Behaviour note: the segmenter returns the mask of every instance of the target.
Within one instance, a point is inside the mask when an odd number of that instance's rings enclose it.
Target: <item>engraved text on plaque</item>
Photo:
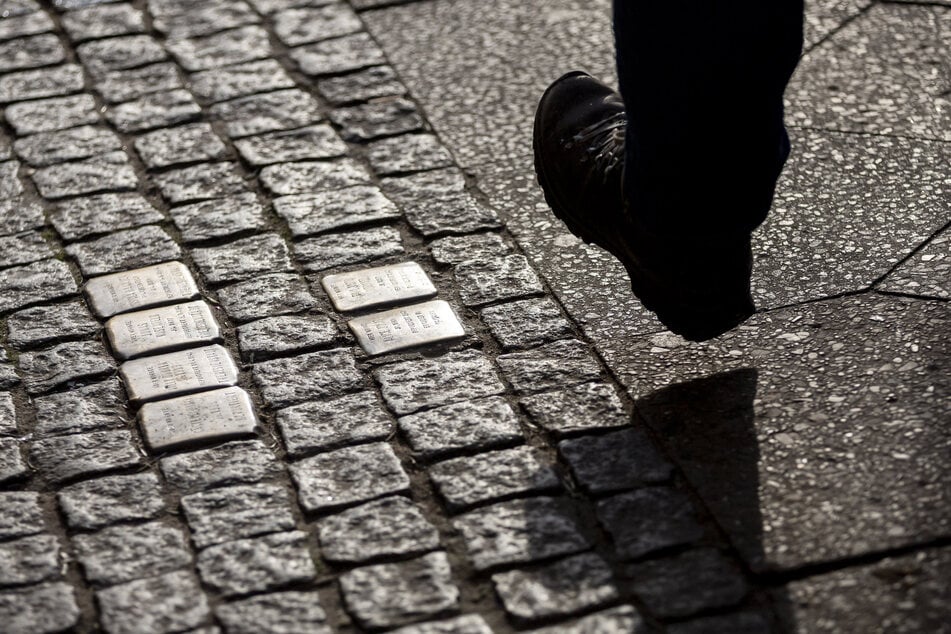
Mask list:
[[[94,313],[103,319],[119,313],[152,306],[191,299],[198,296],[199,291],[187,267],[180,262],[168,262],[156,265],[94,278],[88,281],[84,288]]]
[[[320,282],[338,311],[351,311],[369,307],[396,303],[434,296],[437,290],[423,270],[416,262],[406,262],[397,264],[326,276]]]
[[[212,345],[128,361],[121,365],[119,370],[130,399],[134,401],[154,400],[191,392],[234,385],[237,381],[237,369],[228,351],[220,345]]]
[[[421,345],[458,338],[466,335],[463,327],[448,303],[442,300],[436,300],[351,319],[348,324],[362,347],[370,355],[376,355]]]
[[[237,386],[144,404],[139,413],[139,422],[149,450],[156,452],[182,446],[246,435],[254,432],[257,422],[249,396],[244,390]]]
[[[105,326],[105,330],[114,351],[122,360],[150,353],[164,352],[192,344],[210,343],[220,338],[220,330],[208,305],[203,301],[194,301],[186,303],[160,307],[118,315],[110,319]]]

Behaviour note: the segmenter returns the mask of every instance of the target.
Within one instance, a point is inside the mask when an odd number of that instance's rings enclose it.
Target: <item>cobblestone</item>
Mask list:
[[[402,238],[398,230],[392,227],[377,227],[365,230],[326,235],[298,242],[293,245],[296,260],[300,263],[305,272],[315,273],[334,268],[350,265],[368,263],[385,258],[404,254]]]
[[[579,341],[571,339],[560,341],[523,352],[513,352],[498,356],[498,362],[503,374],[516,390],[523,393],[553,388],[600,379],[600,367],[589,351],[587,346]]]
[[[439,141],[434,134],[407,134],[376,141],[368,146],[367,156],[373,170],[380,175],[389,175],[448,167],[452,164],[452,157],[447,149]]]
[[[136,133],[164,126],[169,126],[194,120],[200,116],[201,109],[188,92],[180,89],[163,92],[158,92],[143,96],[135,100],[116,105],[106,110],[105,117],[120,131],[126,133]]]
[[[163,512],[165,506],[162,497],[161,485],[157,476],[151,472],[143,472],[138,474],[111,476],[81,482],[62,488],[57,495],[59,506],[70,528],[84,530],[98,529],[118,522],[155,519]]]
[[[142,33],[145,29],[142,13],[129,4],[107,4],[99,6],[94,6],[65,13],[62,17],[62,26],[72,41],[77,42],[93,39]]]
[[[259,440],[248,440],[225,443],[208,449],[165,457],[160,460],[161,472],[170,485],[184,491],[204,489],[217,486],[254,483],[275,477],[282,473],[283,469],[267,446]]]
[[[151,63],[164,61],[168,56],[164,48],[154,39],[147,35],[131,35],[127,36],[87,42],[79,45],[76,49],[82,62],[93,76],[101,76],[110,71],[124,70]]]
[[[4,572],[0,582],[0,586],[31,584],[55,579],[61,576],[60,548],[56,537],[49,534],[39,534],[0,543],[0,567]]]
[[[315,76],[339,74],[385,63],[385,55],[367,33],[356,33],[331,40],[303,46],[289,50],[290,54],[305,74]]]
[[[341,576],[340,582],[346,604],[349,610],[363,627],[374,629],[392,627],[427,618],[450,615],[458,609],[459,591],[452,583],[450,566],[444,553],[437,552],[406,562],[383,564],[356,569]]]
[[[248,185],[239,174],[234,163],[206,163],[169,171],[153,176],[164,198],[173,204],[177,204],[191,201],[231,196],[247,192],[249,189]]]
[[[30,473],[30,469],[26,464],[20,452],[20,445],[16,438],[8,438],[0,437],[0,484],[19,479],[25,477]]]
[[[564,616],[598,607],[619,597],[619,592],[613,580],[612,572],[604,560],[597,555],[586,553],[558,561],[534,570],[517,570],[493,575],[492,579],[497,592],[505,607],[506,611],[519,621],[534,621],[555,616]]]
[[[209,124],[195,123],[172,128],[156,130],[141,136],[135,140],[134,145],[146,166],[153,169],[172,166],[177,164],[225,158],[228,149],[216,135]]]
[[[385,440],[393,433],[394,426],[391,420],[373,392],[366,391],[328,400],[307,402],[279,410],[274,415],[288,453],[291,457],[300,457],[311,453],[339,448],[346,445]]]
[[[268,57],[271,51],[266,32],[257,26],[245,26],[201,37],[191,38],[171,38],[166,41],[166,46],[182,67],[188,71],[199,71],[223,67]]]
[[[406,95],[406,88],[399,80],[393,68],[389,66],[376,66],[363,70],[336,77],[328,77],[317,81],[317,89],[324,98],[333,105],[340,105],[355,102],[360,102],[382,97]]]
[[[342,337],[334,321],[324,316],[306,315],[287,315],[270,317],[246,324],[237,329],[242,358],[252,363],[291,353],[300,354],[319,347],[335,343]]]
[[[355,142],[365,142],[382,137],[416,131],[423,128],[423,121],[413,102],[401,97],[378,98],[370,103],[335,109],[330,114],[331,119],[342,129],[341,134],[345,140]]]
[[[523,255],[510,255],[505,257],[482,260],[469,260],[459,263],[455,268],[455,278],[458,284],[461,298],[467,306],[476,306],[500,300],[515,298],[544,291],[541,282]]]
[[[316,570],[307,547],[307,533],[297,531],[266,535],[261,537],[231,541],[209,547],[198,554],[198,567],[203,583],[225,596],[231,596],[271,590],[294,583],[309,581],[316,575]]]
[[[52,34],[41,34],[0,43],[0,59],[4,59],[4,70],[17,70],[30,69],[59,63],[65,61],[65,52],[58,38]]]
[[[9,392],[0,392],[0,435],[16,435],[17,430],[16,423],[15,408],[12,396]]]
[[[489,398],[472,401],[466,401],[399,418],[398,425],[414,452],[423,458],[430,459],[461,450],[483,450],[513,444],[523,439],[516,414],[502,398]]]
[[[239,98],[214,104],[209,110],[212,119],[223,122],[227,134],[233,138],[238,138],[268,132],[294,129],[320,122],[323,118],[317,101],[307,93],[297,88],[293,88]]]
[[[131,434],[127,431],[103,431],[49,438],[35,441],[30,446],[30,460],[46,478],[55,483],[61,483],[82,476],[88,476],[113,470],[138,466],[142,463],[142,457],[133,442]]]
[[[113,133],[105,128],[94,126],[82,126],[65,130],[37,133],[17,140],[14,144],[14,149],[22,159],[34,166],[44,166],[71,160],[87,158],[112,151],[120,150],[122,146],[120,139]]]
[[[297,129],[271,132],[257,136],[243,138],[235,142],[237,149],[246,162],[253,166],[261,166],[270,164],[315,159],[325,159],[339,157],[346,154],[347,148],[330,126],[325,123]]]
[[[290,313],[298,313],[315,308],[315,301],[305,280],[298,274],[279,274],[262,275],[240,283],[225,287],[218,291],[219,299],[233,321],[240,323]]]
[[[667,547],[682,545],[696,541],[703,536],[703,530],[697,520],[691,501],[683,494],[668,487],[653,487],[622,494],[600,501],[596,507],[599,520],[613,537],[616,551],[621,558],[630,559],[640,557]]]
[[[49,213],[50,221],[59,234],[67,241],[73,241],[95,235],[161,222],[164,218],[144,197],[137,193],[108,193],[97,195],[70,199],[57,203]]]
[[[54,30],[54,24],[47,14],[41,11],[34,11],[34,12],[21,15],[6,14],[0,22],[0,40],[14,39],[25,36],[48,32]]]
[[[409,480],[392,448],[387,443],[378,442],[354,447],[348,447],[310,457],[292,464],[290,470],[299,493],[299,503],[304,510],[310,512],[322,512],[371,500],[391,494],[407,492],[409,488]]]
[[[155,11],[153,24],[156,29],[173,37],[185,37],[205,35],[226,29],[256,23],[260,21],[247,4],[242,2],[214,1],[210,2],[206,1],[202,3],[193,5],[182,5],[182,11]]]
[[[66,64],[52,68],[17,72],[3,75],[0,79],[0,103],[10,102],[65,95],[82,90],[84,81],[82,70],[80,66],[73,64]]]
[[[366,379],[356,367],[351,349],[339,348],[325,351],[319,351],[285,359],[266,361],[253,366],[253,377],[267,405],[272,408],[279,408],[310,400],[337,396],[360,389],[365,385]]]
[[[9,389],[22,382],[21,381],[15,370],[14,366],[10,361],[9,356],[5,350],[0,349],[0,389]]]
[[[482,311],[481,316],[493,335],[506,350],[531,347],[571,336],[571,327],[554,302],[547,298],[522,300],[489,307]]]
[[[629,428],[599,436],[589,436],[564,441],[559,444],[559,451],[570,466],[576,480],[585,491],[596,495],[631,488],[642,485],[659,483],[671,479],[674,467],[658,453],[649,437],[640,429]]]
[[[59,632],[74,626],[80,618],[80,610],[75,600],[73,588],[67,583],[55,582],[36,585],[25,588],[0,592],[0,617],[8,634],[31,634]]]
[[[261,182],[274,194],[280,196],[292,194],[310,193],[316,191],[339,189],[356,185],[372,185],[370,176],[360,164],[349,158],[332,161],[316,161],[279,164],[265,167],[260,174]]]
[[[280,486],[264,484],[225,487],[183,496],[181,502],[191,533],[192,540],[199,549],[226,541],[256,536],[260,534],[291,530],[296,526],[290,510],[290,499],[286,490]]]
[[[36,534],[44,530],[43,510],[39,493],[30,491],[0,492],[0,504],[5,511],[0,517],[0,539],[6,540],[15,537],[19,537]]]
[[[51,248],[41,233],[33,231],[0,238],[0,267],[5,267],[32,263],[49,257],[53,255]]]
[[[142,67],[125,70],[106,72],[99,75],[95,79],[97,89],[107,103],[119,103],[139,98],[149,94],[183,88],[183,84],[174,63],[161,62]]]
[[[118,191],[135,189],[138,180],[125,152],[111,152],[80,161],[73,162],[38,169],[32,176],[39,192],[44,198],[53,199],[112,190]]]
[[[167,573],[191,563],[191,556],[181,529],[159,522],[150,522],[146,524],[113,526],[91,534],[75,535],[72,542],[87,579],[95,584],[112,585]]]
[[[577,516],[566,498],[538,497],[508,501],[477,509],[456,517],[453,521],[454,526],[463,534],[470,560],[477,570],[482,571],[502,565],[535,561],[559,555],[573,554],[591,547],[589,540],[579,532]]]
[[[590,615],[572,622],[531,630],[531,634],[587,634],[606,633],[647,634],[650,630],[632,606],[625,605]],[[707,634],[713,634],[717,632],[731,632],[735,634],[748,634],[730,629],[712,630]]]
[[[464,181],[454,168],[397,177],[388,177],[383,180],[384,191],[399,205],[413,227],[428,237],[449,233],[459,234],[487,229],[498,228],[501,224],[496,213],[480,204],[464,190]]]
[[[265,208],[259,203],[255,194],[247,193],[172,208],[170,212],[185,241],[190,242],[224,238],[247,232],[266,229]]]
[[[318,523],[318,534],[324,558],[331,562],[359,563],[390,556],[408,557],[436,549],[439,544],[438,532],[425,518],[420,508],[407,499],[399,496],[391,496],[321,519]]]
[[[618,396],[612,387],[603,383],[586,383],[561,390],[521,398],[520,402],[534,424],[558,436],[563,436],[585,431],[622,427],[629,423],[629,419]]]
[[[279,40],[287,46],[291,47],[351,34],[363,30],[363,24],[347,3],[332,3],[312,8],[307,7],[295,9],[289,9],[275,13],[272,17],[276,34]]]
[[[470,614],[450,619],[407,626],[393,631],[393,634],[492,634],[492,630],[480,615]]]
[[[67,253],[76,259],[79,266],[84,275],[93,276],[138,268],[167,261],[181,259],[181,250],[177,243],[160,227],[151,225],[126,230],[117,231],[98,239],[70,244],[66,248]]]
[[[88,432],[123,426],[125,422],[125,394],[117,378],[111,378],[105,381],[43,396],[33,399],[36,413],[36,425],[34,429],[34,435],[39,438],[47,436]]]
[[[110,634],[160,634],[171,631],[180,631],[195,627],[206,621],[210,615],[207,600],[193,574],[186,571],[178,571],[107,588],[96,593],[104,629]]]
[[[48,391],[63,384],[115,371],[116,365],[100,342],[71,342],[60,344],[45,350],[33,352],[25,352],[20,355],[19,364],[25,386],[32,395]]]
[[[257,275],[292,270],[285,241],[278,234],[262,234],[257,236],[242,239],[217,247],[194,249],[191,255],[208,282],[216,284],[246,280]]]
[[[323,232],[372,222],[396,219],[401,216],[397,207],[374,186],[355,186],[331,191],[280,197],[274,200],[275,211],[286,220],[294,237],[304,237]]]
[[[215,614],[229,634],[257,634],[261,632],[289,633],[296,632],[314,634],[331,634],[332,630],[327,621],[327,616],[320,604],[318,592],[287,591],[253,597],[220,605],[215,610]]]
[[[100,120],[95,101],[91,95],[81,94],[12,104],[4,109],[3,115],[16,134],[20,136],[42,132],[47,132],[96,123]]]
[[[511,247],[503,241],[502,237],[496,233],[480,233],[480,234],[461,236],[449,236],[432,241],[429,246],[434,260],[439,263],[453,265],[471,259],[487,259],[507,255],[512,252]],[[532,328],[531,324],[519,323],[520,328]]]
[[[200,100],[213,103],[228,100],[261,92],[295,87],[294,82],[276,60],[269,59],[195,73],[189,79],[189,86],[193,94]]]

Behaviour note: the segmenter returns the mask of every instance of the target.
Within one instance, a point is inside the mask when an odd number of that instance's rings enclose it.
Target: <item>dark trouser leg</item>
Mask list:
[[[782,94],[802,50],[802,0],[614,0],[614,19],[620,88],[628,115],[624,184],[628,207],[643,228],[660,236],[706,236],[749,232],[764,220],[771,204],[775,183],[790,149],[783,122]]]

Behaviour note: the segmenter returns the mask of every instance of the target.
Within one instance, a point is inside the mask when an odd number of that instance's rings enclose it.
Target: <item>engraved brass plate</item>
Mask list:
[[[191,274],[185,265],[180,262],[168,262],[160,264],[93,278],[85,284],[85,291],[94,312],[102,319],[121,313],[153,306],[192,299],[198,296],[199,291]]]
[[[143,405],[139,412],[139,422],[146,442],[150,451],[157,452],[179,447],[252,434],[257,426],[257,421],[249,395],[238,386],[168,399]]]
[[[219,344],[127,361],[120,366],[119,371],[124,382],[130,399],[134,401],[144,401],[160,399],[192,392],[234,385],[237,381],[237,368],[228,351]]]
[[[442,300],[435,300],[419,304],[393,309],[378,313],[352,319],[347,323],[363,349],[371,356],[437,342],[459,338],[465,336],[465,330],[448,303]]]
[[[122,359],[126,359],[152,353],[164,352],[191,345],[210,343],[220,338],[220,330],[208,304],[203,301],[194,301],[186,303],[160,307],[118,315],[110,319],[105,326],[105,332],[116,355]]]
[[[338,311],[352,311],[370,307],[404,302],[434,296],[437,292],[435,287],[421,267],[415,262],[403,263],[326,276],[320,282]]]

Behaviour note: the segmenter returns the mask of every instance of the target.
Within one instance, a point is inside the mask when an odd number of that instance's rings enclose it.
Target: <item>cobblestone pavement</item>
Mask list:
[[[805,56],[786,95],[795,148],[770,218],[757,234],[755,291],[760,312],[738,330],[707,344],[690,344],[665,332],[631,297],[620,267],[555,224],[532,180],[529,134],[534,103],[547,83],[573,66],[612,76],[608,0],[349,0],[0,0],[0,630],[7,632],[228,632],[573,633],[948,632],[951,561],[950,226],[951,214],[951,3],[820,0],[807,7]],[[348,319],[380,311],[338,312],[321,283],[327,275],[415,260],[462,322],[466,335],[421,349],[369,356],[350,332]],[[186,352],[157,357],[148,343],[160,336]]]

